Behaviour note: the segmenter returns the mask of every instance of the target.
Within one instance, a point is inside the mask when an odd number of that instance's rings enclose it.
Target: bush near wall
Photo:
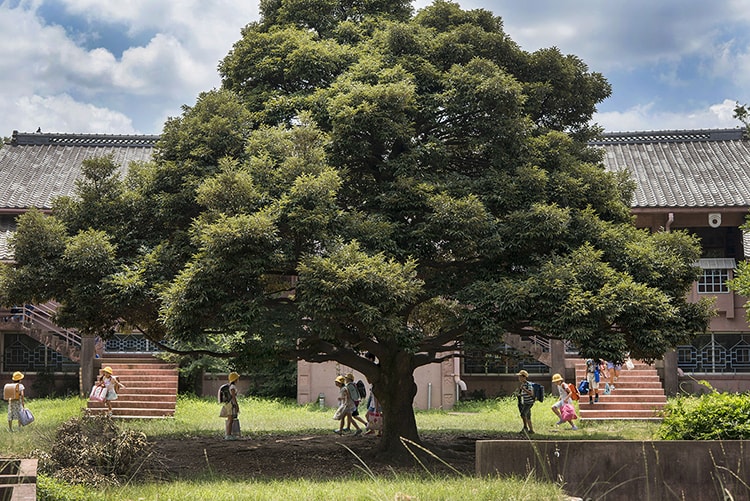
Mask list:
[[[668,440],[729,440],[750,439],[750,393],[721,393],[714,391],[698,396],[679,396],[668,403],[664,410],[664,419],[659,431],[661,438]]]

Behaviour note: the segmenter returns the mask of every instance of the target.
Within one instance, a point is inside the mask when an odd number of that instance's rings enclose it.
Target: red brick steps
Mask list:
[[[582,395],[579,404],[579,415],[581,419],[595,420],[624,419],[661,420],[661,412],[667,401],[663,388],[655,368],[642,362],[634,361],[635,366],[633,370],[628,370],[624,367],[620,370],[618,380],[614,383],[615,389],[608,395],[604,394],[605,382],[603,378],[599,385],[599,402],[589,405],[589,395]],[[576,384],[585,379],[585,360],[577,360],[575,364]]]
[[[173,417],[175,412],[178,386],[178,373],[176,365],[163,362],[150,356],[130,357],[105,358],[101,360],[101,367],[109,366],[113,369],[113,373],[125,387],[118,392],[118,399],[112,402],[112,413],[114,418],[123,419],[143,419]],[[89,401],[87,405],[87,413],[92,414],[98,414],[106,412],[106,405],[102,402]]]

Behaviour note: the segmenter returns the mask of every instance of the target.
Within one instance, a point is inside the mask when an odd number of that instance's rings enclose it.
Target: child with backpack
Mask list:
[[[559,419],[556,425],[559,425],[567,421],[571,426],[572,430],[578,430],[577,426],[572,421],[577,418],[573,404],[573,394],[577,394],[575,386],[565,383],[563,377],[557,373],[552,376],[552,382],[557,388],[559,398],[551,408],[553,412],[557,415]]]
[[[352,373],[345,374],[346,387],[349,392],[351,400],[354,404],[354,408],[348,418],[348,425],[350,428],[353,423],[356,429],[355,435],[360,435],[362,431],[354,420],[359,421],[366,429],[367,423],[359,414],[358,409],[361,399],[363,398],[358,387],[354,382],[354,377]]]
[[[525,370],[521,370],[517,374],[520,385],[517,391],[519,412],[523,423],[523,429],[519,432],[522,434],[534,434],[531,416],[531,409],[536,399],[532,382],[528,382],[528,372]]]
[[[599,401],[599,390],[600,372],[601,360],[590,358],[585,361],[586,367],[586,379],[588,386],[589,404],[593,405],[595,403]]]
[[[228,382],[220,387],[218,393],[218,401],[222,405],[219,416],[226,418],[225,429],[225,440],[235,440],[241,436],[238,415],[240,411],[237,399],[237,390],[236,383],[241,376],[236,372],[231,372],[228,376]]]
[[[8,427],[9,431],[13,432],[12,424],[13,420],[18,420],[19,424],[19,430],[21,427],[21,414],[25,406],[24,393],[25,387],[20,381],[24,378],[24,374],[18,371],[13,374],[12,379],[13,383],[6,384],[4,390],[4,397],[8,402]]]

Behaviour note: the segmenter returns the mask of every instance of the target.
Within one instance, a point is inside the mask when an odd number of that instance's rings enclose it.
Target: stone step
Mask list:
[[[113,372],[116,377],[134,377],[136,378],[146,376],[157,376],[178,377],[178,373],[176,369],[172,368],[154,368],[150,367],[136,368],[128,368],[116,367],[112,365]]]
[[[144,419],[173,417],[175,412],[179,377],[177,367],[173,364],[167,364],[162,361],[151,356],[138,357],[133,355],[116,357],[109,356],[101,359],[101,367],[107,366],[111,367],[115,376],[121,381],[124,386],[118,393],[118,399],[111,402],[112,408],[112,417],[119,419]],[[87,406],[87,412],[91,414],[101,414],[108,411],[105,402],[88,401]]]
[[[629,410],[649,409],[658,408],[663,408],[667,401],[661,402],[608,402],[600,400],[600,401],[590,405],[588,402],[582,403],[579,402],[579,409],[590,411]]]
[[[126,407],[139,408],[174,408],[176,401],[176,397],[169,400],[161,398],[155,399],[129,399],[127,400],[118,398],[118,399],[111,402],[113,408],[122,408]],[[94,409],[97,409],[106,407],[105,402],[92,401],[90,406],[87,407]]]
[[[614,385],[617,390],[627,390],[650,389],[656,389],[661,390],[662,386],[660,380],[644,380],[640,381],[630,380],[621,380],[617,381]],[[600,392],[604,390],[605,384],[600,381],[599,386]]]
[[[162,386],[145,386],[141,387],[134,385],[129,385],[125,388],[121,388],[117,395],[139,396],[137,395],[155,395],[160,396],[171,395],[175,395],[175,391],[173,387],[163,382]]]
[[[128,387],[128,383],[142,386],[147,383],[152,381],[155,383],[162,383],[176,385],[179,379],[176,374],[173,376],[168,376],[161,374],[133,374],[129,375],[115,374],[120,382]]]
[[[662,417],[658,409],[642,409],[640,410],[613,410],[605,412],[599,412],[582,410],[578,413],[581,420],[608,420],[631,419],[661,420]]]
[[[152,402],[168,404],[175,404],[177,399],[176,394],[127,394],[122,392],[118,394],[118,399],[112,402],[125,402],[129,403],[134,402]]]
[[[108,365],[113,366],[117,366],[119,370],[123,371],[140,370],[175,370],[174,364],[162,363],[155,363],[145,362],[135,363],[108,362],[106,363],[102,363],[103,367]]]
[[[659,403],[668,401],[663,393],[643,394],[629,394],[629,395],[610,393],[612,394],[606,395],[600,393],[599,398],[599,402],[608,403],[626,403],[630,402],[637,403],[649,403],[654,402]],[[579,403],[582,405],[588,405],[589,399],[589,395],[581,395]]]
[[[129,419],[140,418],[169,417],[174,417],[174,409],[170,408],[152,408],[130,407],[113,407],[112,412],[112,417],[119,418],[131,418]],[[106,407],[90,407],[85,411],[90,415],[101,415],[106,413],[107,411]]]
[[[602,379],[599,384],[599,402],[592,404],[588,404],[588,395],[582,395],[579,404],[579,415],[582,420],[589,419],[603,420],[608,419],[660,419],[660,413],[667,401],[662,385],[655,368],[641,362],[634,361],[635,365],[634,369],[629,370],[624,367],[620,370],[618,379],[614,383],[615,389],[608,395],[604,394],[605,384],[610,381]],[[586,377],[585,363],[582,359],[575,363],[577,382],[583,381]]]
[[[615,384],[613,389],[610,388],[611,393],[619,392],[624,393],[644,392],[647,393],[654,390],[658,392],[663,392],[663,388],[660,382],[628,382],[630,383]],[[606,390],[606,386],[600,383],[599,386],[599,392],[602,393]]]

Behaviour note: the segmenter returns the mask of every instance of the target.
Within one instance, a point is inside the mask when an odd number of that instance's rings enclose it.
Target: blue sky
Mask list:
[[[132,133],[159,134],[167,117],[180,115],[182,105],[193,105],[199,93],[221,85],[216,66],[239,38],[242,27],[258,18],[258,0],[55,0],[1,0],[0,5],[0,43],[0,136],[9,137],[13,130],[32,132],[39,127],[46,132],[127,134]],[[741,125],[731,117],[735,102],[750,103],[750,0],[464,0],[457,2],[464,9],[484,8],[503,18],[505,31],[526,51],[556,46],[564,53],[579,56],[592,70],[602,73],[613,86],[613,95],[601,104],[593,120],[611,131],[735,127]],[[426,0],[414,0],[416,10],[432,3]]]

